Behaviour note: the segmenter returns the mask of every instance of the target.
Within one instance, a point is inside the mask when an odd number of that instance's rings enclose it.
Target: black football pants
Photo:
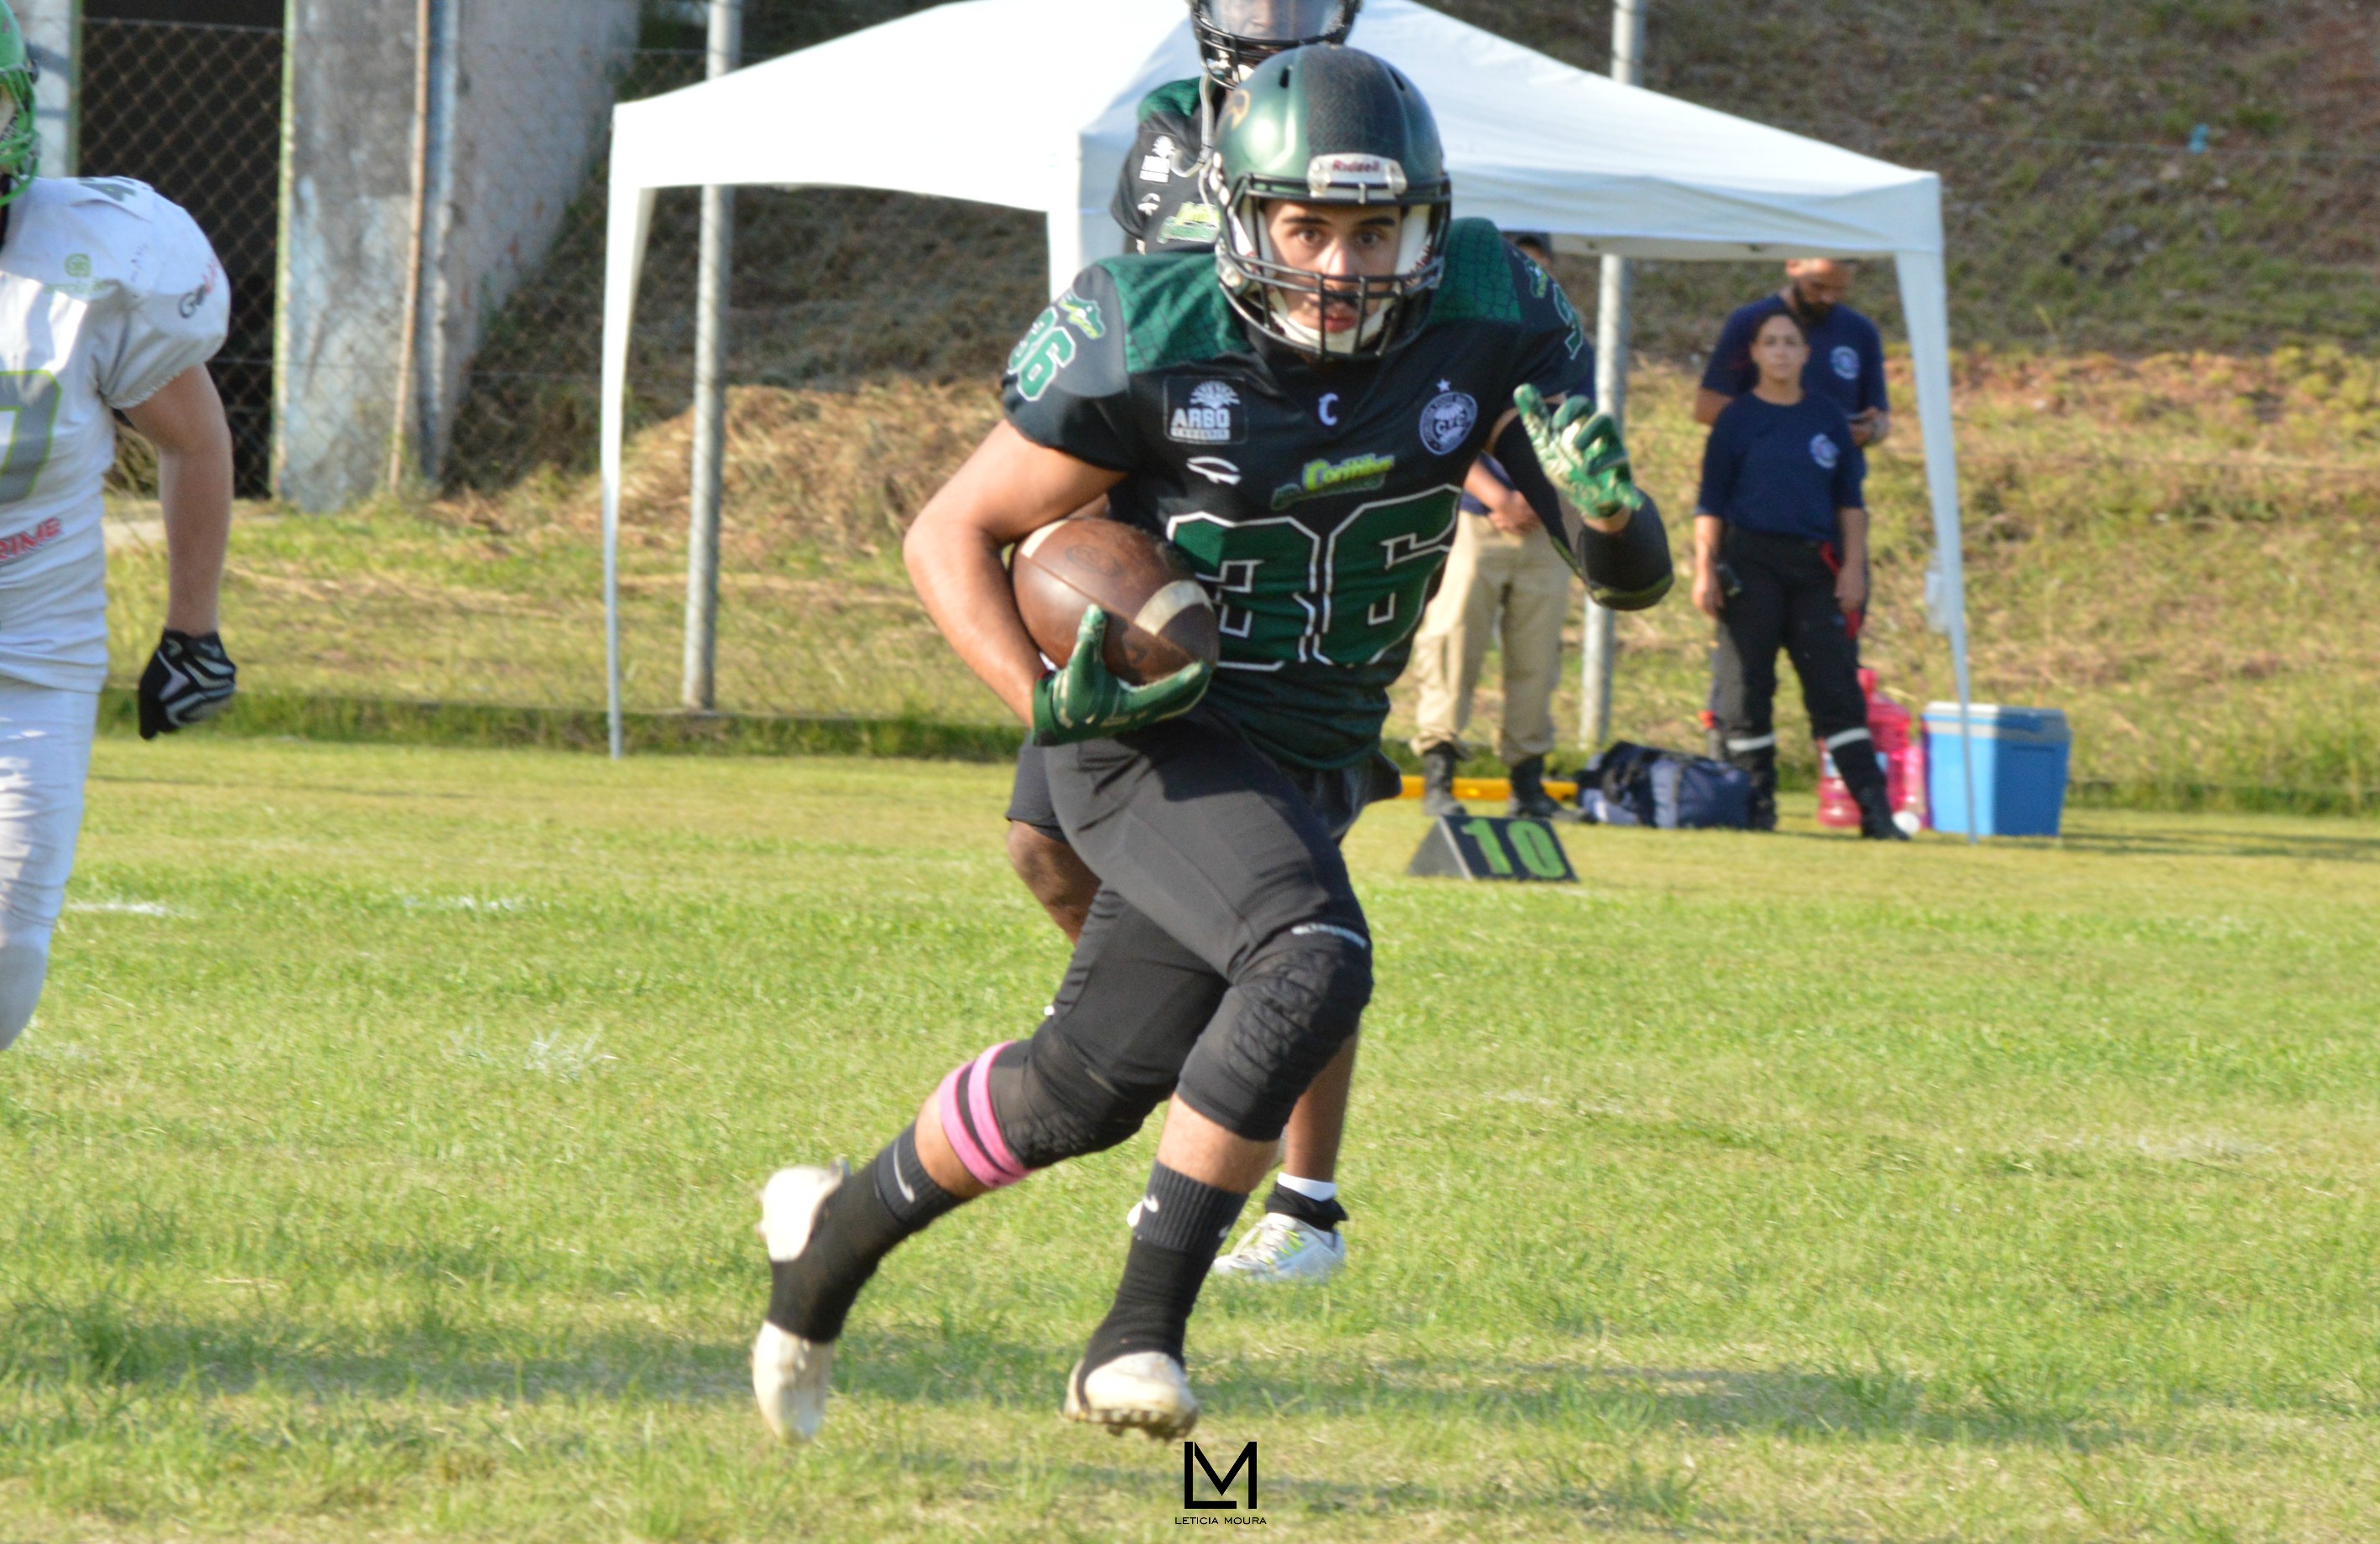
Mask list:
[[[1052,802],[1069,841],[1103,882],[1052,1007],[1032,1040],[1000,1054],[988,1086],[1001,1134],[1024,1167],[1034,1168],[1123,1141],[1176,1090],[1188,1106],[1248,1140],[1276,1140],[1304,1090],[1355,1032],[1373,983],[1369,929],[1336,844],[1375,787],[1371,767],[1293,776],[1249,745],[1226,719],[1202,711],[1125,736],[1049,749],[1043,754]]]
[[[1835,576],[1814,543],[1727,526],[1719,553],[1737,577],[1742,591],[1725,598],[1720,614],[1714,672],[1716,714],[1730,761],[1773,765],[1777,655],[1781,646],[1793,664],[1814,734],[1835,753],[1838,769],[1854,795],[1870,783],[1882,786],[1882,774],[1868,739],[1864,696],[1858,684],[1856,650],[1835,593]]]

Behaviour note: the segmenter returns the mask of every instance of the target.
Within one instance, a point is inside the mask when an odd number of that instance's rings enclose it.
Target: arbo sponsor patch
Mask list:
[[[1245,408],[1240,393],[1230,382],[1217,379],[1167,381],[1166,437],[1178,443],[1204,445],[1240,444],[1245,440]]]

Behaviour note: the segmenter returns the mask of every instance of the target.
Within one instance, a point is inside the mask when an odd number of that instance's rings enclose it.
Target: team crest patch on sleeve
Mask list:
[[[1815,463],[1823,469],[1831,470],[1836,466],[1840,458],[1840,451],[1834,440],[1826,434],[1814,435],[1810,442],[1809,450]]]
[[[1057,304],[1068,321],[1088,340],[1097,340],[1104,336],[1106,329],[1099,307],[1096,301],[1080,298],[1070,291],[1061,296]]]
[[[1447,455],[1456,451],[1470,436],[1478,419],[1478,409],[1475,397],[1441,383],[1441,392],[1424,407],[1419,417],[1419,435],[1426,448],[1434,455]]]
[[[1860,360],[1855,349],[1848,345],[1837,345],[1830,353],[1830,362],[1833,369],[1838,378],[1846,381],[1856,380],[1860,372]]]
[[[1245,408],[1241,395],[1233,386],[1221,380],[1209,379],[1187,381],[1169,380],[1166,386],[1168,439],[1180,443],[1204,445],[1241,444],[1245,439]]]

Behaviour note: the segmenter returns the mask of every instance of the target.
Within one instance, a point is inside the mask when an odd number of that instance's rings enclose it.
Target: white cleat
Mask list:
[[[1196,1425],[1200,1409],[1182,1363],[1161,1352],[1148,1351],[1121,1356],[1087,1373],[1079,1361],[1069,1375],[1063,1414],[1068,1420],[1104,1427],[1111,1435],[1139,1429],[1154,1441],[1164,1441],[1186,1435]]]
[[[1213,1275],[1262,1284],[1320,1284],[1330,1281],[1344,1265],[1347,1243],[1339,1233],[1317,1228],[1285,1213],[1265,1213],[1231,1252],[1216,1259],[1210,1270]]]
[[[808,1441],[822,1425],[830,1386],[834,1349],[832,1342],[810,1342],[764,1321],[752,1349],[752,1381],[759,1410],[771,1433],[782,1441]],[[820,1211],[848,1176],[848,1166],[839,1159],[832,1167],[788,1167],[772,1176],[760,1194],[762,1215],[756,1230],[765,1241],[771,1262],[796,1259],[807,1246]]]

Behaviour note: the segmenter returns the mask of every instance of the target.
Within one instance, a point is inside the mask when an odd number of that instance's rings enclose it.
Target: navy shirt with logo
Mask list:
[[[1864,461],[1853,446],[1848,417],[1834,401],[1807,392],[1797,404],[1782,407],[1746,392],[1720,413],[1706,441],[1697,509],[1735,527],[1815,542],[1838,542],[1838,509],[1863,507]]]
[[[1803,380],[1804,392],[1824,396],[1838,404],[1848,417],[1871,408],[1888,410],[1881,336],[1872,320],[1847,307],[1837,304],[1821,322],[1803,324],[1811,352]],[[1772,295],[1731,311],[1722,328],[1700,383],[1705,389],[1736,398],[1751,392],[1758,380],[1758,371],[1751,357],[1751,347],[1764,320],[1788,308],[1781,296]]]

